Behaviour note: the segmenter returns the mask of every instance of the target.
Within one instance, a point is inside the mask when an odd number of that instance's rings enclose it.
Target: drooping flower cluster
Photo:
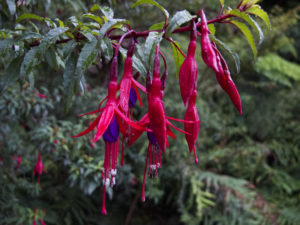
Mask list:
[[[103,187],[103,196],[102,213],[107,214],[105,203],[106,189],[108,186],[112,187],[116,184],[117,168],[119,153],[119,137],[122,133],[122,138],[121,165],[124,165],[124,151],[126,143],[129,148],[145,131],[149,142],[145,159],[144,174],[142,188],[142,201],[145,201],[145,188],[146,174],[150,177],[156,177],[158,174],[158,169],[162,167],[162,158],[168,146],[169,148],[168,136],[177,139],[170,127],[177,129],[184,134],[188,145],[189,152],[194,154],[195,163],[199,163],[195,147],[199,131],[200,122],[198,112],[196,107],[197,97],[197,84],[198,68],[195,57],[197,42],[197,36],[201,36],[201,51],[202,57],[207,66],[215,71],[218,82],[228,95],[235,106],[241,114],[241,104],[238,92],[231,78],[229,70],[224,59],[213,42],[209,39],[209,31],[205,15],[202,9],[200,12],[201,22],[197,25],[194,18],[190,23],[190,42],[188,48],[187,56],[181,66],[179,74],[179,82],[182,100],[186,109],[184,120],[177,119],[166,116],[163,99],[168,74],[166,61],[158,43],[153,50],[154,54],[154,61],[152,73],[149,68],[146,77],[146,88],[138,82],[139,72],[133,77],[133,57],[136,43],[138,44],[133,33],[131,42],[128,48],[127,54],[124,65],[124,72],[122,78],[118,84],[118,56],[120,45],[126,35],[133,32],[129,31],[122,36],[118,44],[114,44],[115,54],[111,62],[110,79],[108,87],[108,96],[101,101],[97,110],[82,115],[98,114],[95,120],[91,122],[88,128],[74,137],[79,137],[87,134],[95,130],[95,134],[92,138],[92,143],[97,142],[102,136],[105,143],[104,154],[104,163],[101,176]],[[147,95],[148,112],[139,120],[134,123],[133,112],[137,99],[142,107],[143,105],[139,91],[139,89]],[[169,120],[175,120],[184,124],[184,130],[179,129],[172,124]],[[164,62],[164,71],[161,76],[160,59],[160,55]],[[201,28],[199,32],[197,27]]]

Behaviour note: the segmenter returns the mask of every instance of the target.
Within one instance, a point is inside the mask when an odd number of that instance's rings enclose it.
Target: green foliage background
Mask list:
[[[27,1],[26,5],[19,5],[15,11],[9,5],[11,1],[1,0],[0,4],[1,48],[0,68],[1,88],[7,88],[0,96],[0,204],[0,224],[32,224],[33,215],[49,224],[155,224],[248,225],[257,224],[300,225],[300,104],[300,42],[299,1],[263,1],[262,6],[270,15],[272,30],[261,24],[265,32],[265,40],[259,48],[256,62],[245,39],[230,25],[216,25],[216,35],[240,55],[242,72],[235,74],[234,62],[227,56],[234,80],[239,90],[243,105],[243,116],[238,115],[229,99],[217,84],[214,73],[205,66],[200,57],[200,44],[197,50],[199,73],[197,106],[202,123],[196,147],[199,159],[198,165],[194,164],[183,135],[178,133],[176,141],[171,141],[163,160],[163,166],[160,170],[158,178],[146,180],[146,203],[140,202],[141,186],[147,142],[145,135],[133,146],[125,150],[125,165],[118,168],[117,185],[108,191],[109,198],[107,202],[108,216],[101,216],[102,188],[99,175],[102,168],[104,143],[99,140],[92,149],[89,136],[75,139],[71,136],[82,130],[92,118],[78,118],[77,114],[94,110],[105,95],[109,71],[109,60],[98,54],[96,62],[88,67],[85,78],[89,88],[83,93],[78,89],[75,96],[69,98],[71,107],[66,112],[66,91],[63,86],[64,62],[67,57],[67,46],[60,53],[50,47],[45,54],[37,57],[42,62],[22,79],[5,80],[7,66],[16,52],[8,42],[4,42],[6,30],[14,29],[16,17],[25,12],[64,20],[71,16],[81,16],[95,3],[111,6],[118,18],[127,18],[136,30],[146,30],[154,23],[164,21],[161,13],[150,6],[129,9],[134,1],[36,1]],[[167,114],[182,119],[185,111],[181,101],[171,45],[162,42],[162,50],[167,57],[169,68],[169,78],[164,100]],[[210,19],[218,13],[218,1],[177,1],[158,1],[173,15],[176,11],[187,9],[193,14],[201,8],[205,8]],[[33,170],[39,150],[42,154],[42,160],[47,172],[41,175],[41,185],[37,185]],[[186,53],[189,34],[178,34],[173,37]],[[21,62],[17,57],[14,65],[9,70],[9,76],[19,73]],[[139,119],[146,109],[138,106],[134,111],[134,116]],[[16,161],[11,156],[22,156],[20,168],[16,169]],[[20,30],[30,27],[36,29],[30,21],[20,26]],[[228,6],[238,4],[238,1],[225,1]],[[44,94],[48,98],[38,98],[36,91]]]

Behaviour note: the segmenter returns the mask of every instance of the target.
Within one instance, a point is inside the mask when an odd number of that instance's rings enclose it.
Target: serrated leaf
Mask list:
[[[72,41],[67,42],[64,47],[62,51],[64,53],[62,54],[64,58],[68,57],[71,52],[75,47],[77,44],[75,40],[70,40]]]
[[[91,41],[86,43],[82,49],[79,55],[78,60],[76,66],[76,73],[78,76],[82,76],[84,71],[92,64],[96,57],[98,53],[98,49],[97,46],[98,42],[95,38]]]
[[[76,60],[77,62],[76,54],[73,52],[72,52],[67,59],[65,63],[65,68],[63,76],[63,83],[65,99],[66,107],[66,109],[67,113],[70,107],[72,98],[75,92],[77,78],[75,74],[76,66]]]
[[[46,17],[45,16],[44,21],[48,27],[52,28],[56,28],[57,26],[50,18]]]
[[[101,9],[101,8],[98,4],[95,4],[90,8],[89,12],[93,12]]]
[[[154,54],[153,54],[157,44],[162,40],[162,37],[163,33],[154,32],[150,32],[146,40],[144,47],[144,55],[143,57],[145,61],[147,69],[150,69],[153,63],[153,60]]]
[[[6,0],[7,5],[10,13],[12,15],[14,15],[16,11],[16,7],[15,0]]]
[[[54,44],[59,36],[64,33],[69,29],[65,27],[61,27],[59,28],[55,28],[49,31],[42,40],[40,45],[39,47],[41,51],[41,54],[43,54],[43,52],[53,44]]]
[[[113,27],[114,26],[118,24],[126,23],[128,21],[121,19],[114,19],[110,20],[104,24],[101,28],[99,32],[98,39],[102,39],[107,31]]]
[[[152,0],[138,0],[138,1],[134,3],[131,7],[132,8],[133,8],[140,5],[144,4],[148,4],[153,5],[157,7],[161,10],[164,15],[167,21],[168,17],[169,19],[169,14],[167,10],[165,9],[159,4],[156,1]]]
[[[268,14],[262,9],[261,8],[259,5],[253,5],[252,7],[248,8],[246,12],[257,16],[261,18],[265,23],[269,29],[271,29],[271,25]]]
[[[5,51],[9,49],[12,49],[13,44],[13,40],[11,39],[3,39],[5,40],[0,40],[0,53]]]
[[[110,61],[113,56],[113,49],[110,39],[106,37],[104,37],[101,41],[100,46],[102,55],[104,56],[106,60]]]
[[[251,5],[255,4],[260,1],[262,0],[243,0],[242,4],[240,5],[247,5],[245,4]]]
[[[159,30],[163,28],[165,23],[166,22],[162,22],[154,24],[148,29],[151,30]]]
[[[240,60],[238,54],[232,51],[232,49],[226,44],[217,38],[213,35],[210,35],[210,39],[223,49],[231,56],[235,63],[236,69],[238,74],[240,71]]]
[[[100,8],[101,11],[108,20],[109,20],[113,19],[114,15],[114,13],[112,9],[106,6],[104,6]]]
[[[243,23],[238,21],[231,21],[229,22],[233,24],[238,28],[239,28],[242,33],[243,33],[247,40],[251,48],[254,55],[254,58],[256,61],[257,51],[254,40],[253,36],[251,32],[247,26]]]
[[[237,9],[236,9],[229,11],[229,14],[234,15],[244,20],[245,21],[255,30],[259,37],[259,45],[261,44],[264,38],[264,35],[260,27],[255,20],[252,19],[248,14],[241,12]]]
[[[99,17],[93,14],[89,13],[81,15],[86,18],[89,18],[95,21],[100,25],[104,24],[103,23],[102,19]]]
[[[55,21],[59,23],[59,27],[64,27],[65,26],[63,22],[64,21],[59,20],[61,19],[56,18]]]
[[[25,75],[29,74],[29,73],[33,67],[37,64],[37,58],[39,54],[39,47],[35,47],[31,49],[25,54],[25,56],[21,65],[20,74],[21,78],[24,79]]]
[[[188,22],[189,21],[195,17],[196,16],[192,16],[187,10],[181,10],[183,11],[176,12],[174,16],[172,18],[167,29],[166,36],[170,36],[173,31],[178,27],[184,23]]]
[[[214,24],[208,24],[208,28],[211,34],[215,35],[215,31],[216,32]]]
[[[1,94],[5,91],[7,87],[16,82],[20,74],[20,69],[23,57],[17,57],[12,61],[6,69],[3,75],[1,76],[0,77],[0,94]]]
[[[178,48],[181,49],[181,47],[175,40],[173,44],[173,42],[170,42],[172,46],[173,55],[176,67],[176,77],[179,77],[179,72],[182,64],[185,58],[178,49]]]
[[[24,13],[26,14],[23,14],[17,18],[16,22],[18,23],[19,22],[22,20],[34,19],[37,20],[41,21],[45,20],[41,17],[34,14],[28,13]]]

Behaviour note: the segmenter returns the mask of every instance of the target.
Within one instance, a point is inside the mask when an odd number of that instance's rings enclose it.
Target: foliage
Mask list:
[[[179,134],[176,141],[171,141],[163,161],[163,165],[158,178],[147,181],[146,203],[139,202],[146,147],[145,136],[132,147],[125,150],[125,166],[119,168],[117,188],[107,190],[111,203],[106,217],[100,216],[101,194],[100,172],[103,162],[103,143],[91,144],[90,137],[71,138],[89,124],[93,116],[82,119],[75,115],[97,108],[100,99],[104,98],[109,64],[112,56],[114,42],[103,36],[111,28],[117,28],[116,36],[128,26],[128,21],[133,21],[132,26],[146,29],[138,18],[144,15],[148,27],[154,24],[153,18],[159,18],[156,29],[162,29],[165,18],[172,24],[167,31],[170,38],[176,42],[162,42],[162,51],[166,56],[169,67],[170,78],[167,86],[165,108],[170,115],[181,118],[185,111],[180,101],[178,82],[175,75],[183,60],[179,49],[185,52],[188,40],[186,35],[172,33],[178,26],[182,26],[197,13],[192,10],[173,12],[174,3],[164,3],[165,7],[137,6],[132,9],[132,20],[122,20],[118,18],[127,14],[131,3],[106,2],[112,8],[94,5],[95,1],[59,1],[16,1],[1,1],[0,60],[0,159],[0,224],[32,224],[33,218],[42,219],[48,224],[123,224],[185,224],[266,224],[299,225],[300,184],[299,177],[300,145],[299,100],[299,44],[293,40],[299,36],[299,23],[297,19],[297,8],[284,10],[271,4],[267,9],[272,9],[272,30],[267,32],[264,43],[259,47],[261,35],[260,24],[266,30],[270,25],[269,19],[256,5],[243,14],[228,8],[232,1],[220,1],[226,7],[225,13],[233,13],[237,17],[230,23],[243,24],[239,27],[246,36],[255,56],[256,48],[260,48],[255,64],[244,39],[229,24],[226,28],[216,25],[216,34],[211,35],[230,62],[231,71],[240,62],[235,53],[240,53],[242,74],[232,77],[238,80],[238,87],[243,101],[244,113],[242,117],[237,115],[227,99],[217,86],[211,71],[205,69],[204,63],[200,63],[198,87],[201,93],[197,101],[197,105],[202,123],[196,148],[199,155],[199,165],[194,165],[183,136]],[[134,59],[134,69],[144,75],[152,65],[153,46],[163,38],[159,33],[152,32],[137,50]],[[41,185],[37,184],[32,172],[39,151],[43,153],[42,158],[46,171],[41,177]],[[190,1],[185,9],[202,7],[204,2]],[[143,108],[136,108],[133,116],[138,119],[143,113]],[[219,1],[210,1],[205,7],[212,9]],[[14,156],[22,156],[22,161],[18,169]],[[121,50],[122,56],[126,54],[126,43]],[[198,45],[197,54],[199,63],[200,53]],[[171,5],[170,14],[165,11]],[[149,3],[154,1],[138,1]]]

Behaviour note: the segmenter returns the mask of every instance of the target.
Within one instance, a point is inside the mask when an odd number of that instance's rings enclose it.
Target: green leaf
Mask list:
[[[261,44],[264,38],[264,35],[260,27],[255,20],[252,19],[249,15],[239,11],[238,9],[234,9],[229,12],[229,14],[234,15],[244,20],[245,21],[255,30],[259,37],[259,45]]]
[[[169,19],[169,14],[167,10],[165,9],[159,4],[156,1],[152,0],[138,0],[138,1],[134,3],[131,7],[132,8],[133,8],[140,5],[144,4],[148,4],[153,5],[157,7],[161,10],[164,15],[167,21],[168,17]]]
[[[0,94],[2,94],[8,86],[9,86],[15,83],[17,80],[20,74],[20,68],[22,61],[22,57],[18,57],[14,59],[9,65],[2,76],[0,76]]]
[[[108,20],[109,20],[113,19],[114,15],[114,13],[112,9],[108,7],[104,6],[100,8],[101,11]]]
[[[76,62],[77,60],[76,55],[73,51],[68,57],[65,63],[66,66],[64,71],[63,78],[64,93],[65,97],[66,109],[67,113],[70,107],[72,98],[75,92],[77,79],[76,74],[75,76]]]
[[[253,6],[247,9],[246,13],[249,13],[257,16],[261,18],[265,23],[269,29],[271,29],[271,25],[268,14],[262,9],[261,8],[259,5],[253,5]]]
[[[14,15],[16,11],[16,7],[15,0],[6,0],[7,5],[10,13],[12,15]]]
[[[245,4],[251,5],[255,4],[260,1],[262,0],[243,0],[242,4],[240,5],[247,5]]]
[[[0,40],[0,53],[7,51],[8,49],[12,49],[13,44],[13,40],[11,39],[3,39],[5,40]]]
[[[64,21],[59,20],[61,19],[56,18],[55,21],[59,23],[59,27],[64,27],[65,26],[63,22]]]
[[[208,24],[208,28],[211,34],[215,35],[215,31],[216,32],[214,24]]]
[[[39,47],[35,47],[31,49],[25,54],[25,56],[21,65],[20,74],[21,78],[24,79],[25,75],[28,75],[32,68],[38,63],[38,59],[37,59],[39,55]]]
[[[229,22],[233,24],[238,28],[239,28],[246,38],[251,48],[254,55],[254,59],[256,60],[257,53],[257,49],[256,49],[254,40],[251,32],[247,26],[243,23],[238,21],[231,21]]]
[[[255,65],[255,70],[260,73],[267,77],[271,80],[290,87],[292,86],[290,79],[291,80],[299,81],[300,79],[300,67],[298,64],[288,61],[285,59],[281,57],[276,54],[268,54],[268,55],[260,57],[258,59]]]
[[[64,58],[68,57],[71,52],[75,47],[77,44],[75,40],[70,40],[72,41],[67,42],[64,47],[62,51],[62,54]]]
[[[157,45],[162,39],[162,37],[163,33],[154,32],[150,32],[146,40],[144,47],[144,55],[143,57],[146,64],[147,69],[150,69],[151,65],[152,67],[154,56],[154,52]]]
[[[165,23],[166,22],[162,22],[154,24],[148,29],[151,30],[159,30],[163,28]]]
[[[222,7],[224,4],[225,0],[219,0],[219,1]]]
[[[90,8],[89,12],[93,12],[101,9],[101,8],[98,4],[95,4]]]
[[[89,18],[95,21],[100,25],[104,24],[103,23],[102,19],[99,17],[93,14],[89,13],[81,15],[86,18]]]
[[[187,10],[181,10],[183,11],[176,12],[174,16],[172,18],[167,29],[166,36],[170,36],[173,31],[178,27],[184,23],[188,22],[189,21],[195,17],[196,16],[192,16]]]
[[[176,67],[176,77],[179,77],[179,72],[182,64],[185,58],[178,49],[178,48],[181,49],[181,47],[175,40],[174,43],[170,42],[172,46],[173,55]]]
[[[26,14],[23,14],[17,18],[16,22],[21,22],[19,21],[26,19],[24,20],[33,19],[41,21],[44,21],[44,18],[41,17],[34,14],[28,13],[24,13]]]
[[[127,21],[122,19],[114,19],[110,20],[104,24],[101,28],[99,32],[98,38],[101,39],[102,39],[106,32],[114,26],[119,25],[117,24],[122,24],[127,23]]]
[[[82,76],[84,72],[94,61],[98,53],[98,41],[94,38],[95,39],[90,42],[87,42],[82,49],[79,55],[78,60],[76,66],[76,75],[80,77],[82,77]]]
[[[100,46],[102,55],[104,56],[106,60],[110,61],[113,56],[113,49],[110,39],[106,37],[104,37],[101,41]]]
[[[215,36],[211,34],[210,37],[210,39],[223,49],[231,56],[235,63],[237,72],[238,74],[240,71],[240,60],[238,54],[232,51],[232,49],[226,44],[220,40],[215,37]]]
[[[40,45],[39,48],[41,51],[41,55],[45,51],[53,44],[55,44],[56,41],[59,36],[64,33],[69,29],[65,27],[61,27],[59,28],[55,28],[49,31],[42,40]]]

